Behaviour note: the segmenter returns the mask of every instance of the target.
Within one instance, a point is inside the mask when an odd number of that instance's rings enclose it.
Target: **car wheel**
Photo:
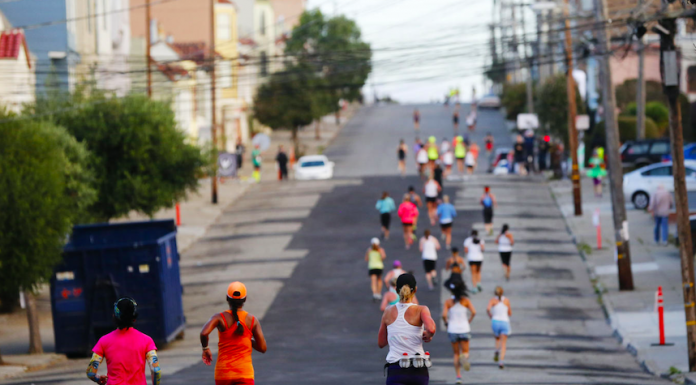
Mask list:
[[[632,201],[636,209],[643,210],[647,208],[648,207],[650,198],[649,198],[648,194],[642,191],[639,191],[634,194],[632,198]]]

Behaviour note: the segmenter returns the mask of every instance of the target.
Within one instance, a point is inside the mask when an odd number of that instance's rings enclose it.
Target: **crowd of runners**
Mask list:
[[[405,177],[409,154],[411,150],[422,185],[406,187],[397,204],[388,191],[384,191],[376,204],[380,220],[381,236],[373,239],[365,255],[374,302],[381,301],[380,309],[384,311],[377,341],[380,347],[389,347],[387,358],[387,384],[428,384],[429,355],[423,348],[423,343],[430,342],[438,329],[428,306],[419,305],[415,296],[419,288],[416,277],[421,275],[405,269],[402,263],[416,258],[416,252],[409,251],[417,246],[421,261],[426,290],[435,290],[440,281],[452,296],[444,303],[441,317],[453,350],[453,360],[457,383],[462,383],[462,371],[470,371],[469,346],[471,338],[471,324],[478,312],[469,296],[485,292],[481,273],[484,263],[487,239],[497,247],[504,274],[502,278],[509,282],[514,238],[510,227],[505,223],[496,234],[493,223],[497,200],[489,186],[484,186],[478,199],[481,209],[481,220],[484,234],[473,228],[465,239],[453,239],[453,231],[458,213],[453,201],[445,192],[444,183],[465,183],[477,169],[480,150],[478,144],[466,135],[459,135],[459,109],[457,104],[452,116],[454,136],[440,141],[434,136],[428,136],[424,141],[420,139],[422,117],[418,108],[412,113],[416,135],[413,147],[409,147],[402,138],[397,146],[398,172]],[[492,294],[486,308],[495,341],[495,352],[492,358],[503,370],[512,311],[509,297],[505,297],[502,286],[490,287]],[[401,222],[404,250],[392,264],[392,270],[384,275],[387,256],[382,243],[389,240],[393,214]],[[494,137],[489,133],[482,139],[488,165],[494,161]],[[439,278],[438,262],[443,252],[448,253],[443,272],[447,277]],[[474,111],[467,116],[466,123],[471,133],[476,129],[476,116]],[[419,231],[418,226],[420,216],[428,217],[420,222],[425,228]],[[469,277],[464,276],[468,266]],[[382,294],[383,283],[387,291]]]

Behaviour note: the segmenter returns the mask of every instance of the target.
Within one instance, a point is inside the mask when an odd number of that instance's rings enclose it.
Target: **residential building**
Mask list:
[[[4,29],[10,25],[0,15],[0,50],[0,84],[0,108],[6,108],[10,111],[17,113],[20,112],[24,104],[30,103],[35,100],[35,61],[32,57],[28,48],[27,42],[23,30],[13,29]]]
[[[271,4],[274,12],[275,20],[276,37],[283,35],[289,35],[293,28],[299,24],[299,20],[306,7],[306,0],[271,0]]]
[[[95,82],[98,87],[113,91],[119,95],[125,94],[130,88],[130,82],[127,56],[129,51],[129,23],[128,12],[115,12],[129,7],[129,0],[44,0],[40,1],[22,1],[0,2],[0,9],[16,28],[25,28],[26,40],[36,58],[36,92],[45,92],[49,75],[53,76],[51,87],[63,90],[71,90],[81,82]],[[53,23],[65,19],[67,23]]]

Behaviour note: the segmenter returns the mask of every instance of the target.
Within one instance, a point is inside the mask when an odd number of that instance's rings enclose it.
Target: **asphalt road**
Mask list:
[[[398,198],[410,184],[420,189],[422,184],[415,174],[412,153],[408,159],[409,177],[396,176],[396,147],[401,137],[411,145],[415,136],[411,121],[412,108],[407,106],[378,106],[365,109],[345,128],[326,153],[336,164],[336,177],[348,182],[322,194],[288,244],[288,250],[306,251],[282,286],[262,320],[269,347],[267,354],[254,356],[257,384],[384,384],[382,368],[387,351],[376,348],[376,338],[381,312],[371,300],[368,275],[363,256],[371,238],[379,233],[378,217],[373,205],[383,190]],[[566,231],[559,213],[544,183],[537,179],[493,178],[480,173],[468,181],[445,183],[445,193],[451,195],[459,211],[453,234],[454,244],[460,244],[471,228],[481,228],[481,215],[477,200],[484,183],[492,186],[500,202],[496,215],[512,225],[518,239],[512,283],[505,285],[513,304],[513,331],[505,370],[500,371],[492,361],[493,341],[485,308],[494,284],[501,284],[502,271],[495,252],[488,252],[484,278],[485,292],[473,298],[479,313],[473,324],[472,371],[466,374],[465,383],[641,384],[664,383],[643,372],[630,354],[613,338],[591,287],[585,268]],[[423,285],[417,296],[439,317],[444,292],[426,290],[419,254],[416,250],[404,251],[397,223],[391,240],[384,242],[388,264],[399,258]],[[427,348],[435,358],[430,383],[453,383],[454,371],[451,365],[451,349],[445,333],[441,330]],[[451,109],[440,106],[420,106],[422,118],[421,136],[452,137]],[[500,114],[494,111],[481,111],[477,131],[470,136],[482,146],[482,137],[489,131],[495,135],[498,146],[509,146],[511,139]],[[198,364],[179,372],[168,384],[212,383],[212,369]],[[419,230],[429,227],[424,216],[420,216]],[[293,194],[292,188],[278,187],[287,194]],[[466,114],[468,106],[462,106],[462,117]],[[301,184],[306,189],[311,183]]]
[[[187,252],[182,278],[186,292],[184,302],[190,333],[194,333],[214,311],[224,311],[225,304],[221,294],[228,281],[240,279],[249,286],[249,311],[259,316],[268,341],[268,353],[253,355],[257,384],[384,384],[383,365],[387,350],[377,348],[377,335],[381,314],[377,304],[372,302],[366,265],[363,258],[371,237],[379,235],[379,217],[373,205],[384,190],[397,199],[412,184],[420,191],[422,183],[416,176],[412,152],[407,160],[409,176],[398,177],[396,153],[398,142],[403,137],[411,148],[416,135],[452,138],[451,107],[419,105],[422,115],[421,133],[415,134],[411,120],[412,106],[366,106],[343,130],[325,153],[336,163],[336,180],[316,182],[265,183],[257,186],[225,212],[220,221]],[[666,383],[643,372],[632,356],[612,336],[589,280],[585,266],[570,239],[561,216],[544,182],[536,178],[494,177],[484,174],[481,168],[475,176],[464,181],[445,182],[445,193],[451,196],[459,213],[454,225],[453,244],[459,246],[471,229],[483,227],[478,199],[484,185],[490,185],[499,200],[494,226],[509,222],[517,239],[511,282],[504,282],[492,236],[485,239],[488,245],[483,271],[484,292],[471,297],[479,313],[472,324],[471,371],[465,374],[465,383],[488,384],[647,384]],[[213,368],[199,363],[195,337],[162,351],[161,358],[165,384],[213,384]],[[493,363],[493,339],[485,307],[495,285],[503,285],[513,307],[512,329],[505,371]],[[421,286],[417,297],[439,318],[446,292],[427,290],[418,250],[404,250],[399,224],[394,222],[392,239],[383,243],[387,254],[387,265],[399,258],[407,270],[413,270]],[[442,328],[426,348],[433,356],[431,384],[454,383],[450,344]],[[511,139],[501,115],[495,111],[480,111],[478,129],[469,137],[483,147],[482,137],[488,132],[494,133],[497,146],[510,146]],[[19,380],[11,383],[79,383],[59,380],[59,375],[42,374],[27,381]],[[418,226],[420,235],[429,225],[422,214]],[[462,105],[462,123],[470,107]],[[442,250],[441,262],[449,255]]]

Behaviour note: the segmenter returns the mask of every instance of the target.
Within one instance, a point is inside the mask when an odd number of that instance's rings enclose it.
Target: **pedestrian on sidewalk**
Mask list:
[[[428,364],[418,367],[413,366],[414,362],[427,358],[423,346],[423,342],[429,343],[435,334],[437,327],[427,306],[416,305],[413,301],[417,288],[415,277],[410,274],[404,274],[397,278],[396,289],[399,295],[399,302],[393,306],[387,307],[383,314],[378,335],[378,345],[381,349],[389,345],[389,352],[386,358],[387,377],[386,385],[428,385],[429,381]]]
[[[242,309],[247,299],[247,288],[242,282],[233,282],[227,287],[227,302],[230,309],[214,315],[203,327],[200,334],[200,339],[203,349],[202,360],[206,365],[210,365],[212,361],[212,354],[208,345],[210,333],[217,328],[219,338],[217,360],[215,368],[215,385],[254,385],[254,370],[252,362],[252,349],[264,354],[267,350],[266,341],[258,319]]]
[[[433,290],[434,286],[437,282],[437,271],[436,267],[437,257],[437,252],[441,247],[439,242],[436,237],[432,236],[429,230],[425,230],[424,235],[421,239],[419,245],[420,252],[421,250],[424,269],[429,290]]]
[[[401,139],[397,150],[398,160],[398,168],[402,176],[405,176],[406,170],[406,156],[408,151],[408,147],[405,143],[403,139]]]
[[[450,203],[450,199],[448,195],[444,195],[443,199],[438,206],[436,210],[436,214],[439,219],[442,235],[445,241],[445,244],[448,249],[451,247],[451,243],[453,219],[456,217],[457,213],[455,207]]]
[[[288,166],[287,168],[288,161],[288,157],[284,150],[283,146],[279,145],[278,149],[278,153],[276,157],[276,161],[278,165],[279,175],[278,174],[279,180],[288,180]]]
[[[260,150],[260,146],[257,144],[252,151],[251,156],[254,170],[252,175],[254,179],[257,183],[260,182],[261,175],[260,173],[261,169],[262,161]]]
[[[448,336],[453,348],[454,357],[454,366],[456,374],[456,384],[462,384],[461,370],[462,366],[466,372],[470,370],[469,353],[469,345],[471,337],[471,329],[470,324],[473,320],[476,314],[475,308],[468,297],[466,286],[462,283],[451,288],[452,298],[446,300],[443,311],[442,318],[447,329]]]
[[[391,214],[396,208],[394,200],[390,197],[388,192],[384,191],[381,198],[377,201],[376,205],[376,209],[380,212],[380,220],[381,226],[382,236],[385,240],[389,240],[390,230]]]
[[[471,271],[471,276],[473,289],[470,291],[475,294],[482,291],[481,276],[481,270],[484,257],[483,252],[485,249],[485,241],[479,238],[477,230],[472,230],[470,237],[466,238],[463,245]]]
[[[509,299],[503,296],[504,291],[502,287],[498,286],[495,290],[495,297],[490,300],[486,311],[491,319],[492,330],[495,338],[495,347],[494,362],[498,362],[500,370],[504,368],[504,360],[506,352],[506,345],[508,337],[511,333],[510,322],[510,317],[512,313]]]
[[[405,248],[409,250],[413,242],[413,228],[418,216],[418,209],[414,203],[412,202],[409,194],[404,194],[403,200],[398,209],[397,214],[401,220],[403,228],[403,232],[405,244]]]
[[[550,138],[547,134],[539,141],[538,148],[538,154],[537,154],[539,169],[542,172],[547,169],[547,158],[550,147],[549,140],[550,142]]]
[[[406,273],[406,272],[402,267],[400,260],[395,260],[393,263],[393,267],[391,271],[387,273],[384,279],[385,284],[388,285],[391,279],[395,279],[402,274]]]
[[[513,171],[520,175],[526,175],[525,158],[525,151],[524,140],[522,136],[518,135],[515,143],[513,149],[513,154],[514,165]]]
[[[146,385],[145,366],[146,361],[150,366],[153,385],[159,385],[161,381],[161,371],[155,345],[152,338],[136,330],[133,326],[138,316],[137,303],[132,299],[127,297],[117,300],[114,304],[114,311],[113,316],[117,329],[100,338],[92,350],[93,354],[86,372],[89,379],[101,385],[110,384],[123,384]],[[105,357],[107,361],[107,376],[97,376],[99,366]]]
[[[441,185],[433,178],[435,177],[431,175],[429,179],[425,184],[423,189],[426,201],[428,216],[430,221],[431,227],[435,225],[437,217],[437,200],[441,190]]]
[[[659,184],[650,202],[648,210],[653,216],[655,221],[654,232],[654,240],[656,244],[667,245],[669,227],[668,218],[674,203],[672,195],[668,192],[663,184]],[[662,234],[662,239],[660,243],[660,231]]]
[[[454,151],[454,155],[456,159],[457,164],[459,173],[462,174],[464,173],[464,166],[466,154],[466,146],[465,148],[464,140],[462,136],[456,136],[455,138]]]
[[[241,137],[237,137],[235,151],[237,163],[237,170],[241,170],[243,162],[243,155],[245,151],[245,147],[243,144]]]
[[[508,224],[504,224],[502,228],[501,233],[496,239],[496,243],[498,244],[498,249],[503,267],[504,267],[506,280],[509,281],[510,277],[510,264],[511,256],[513,249],[514,242],[514,238],[512,234],[509,230]]]
[[[371,281],[371,287],[373,295],[373,301],[381,300],[382,296],[381,294],[382,286],[382,277],[384,266],[383,260],[386,259],[386,254],[383,248],[380,246],[380,242],[378,238],[372,238],[370,248],[366,251],[364,259],[368,264],[368,271]]]
[[[602,157],[600,157],[598,149],[595,149],[592,156],[589,161],[591,168],[588,172],[587,175],[592,178],[595,195],[596,197],[601,198],[602,196],[602,179],[606,174],[606,170],[604,166],[604,161]]]
[[[490,192],[490,187],[485,185],[484,192],[480,199],[480,203],[483,207],[483,217],[485,230],[488,235],[493,235],[493,211],[497,206],[497,202],[494,194]]]

